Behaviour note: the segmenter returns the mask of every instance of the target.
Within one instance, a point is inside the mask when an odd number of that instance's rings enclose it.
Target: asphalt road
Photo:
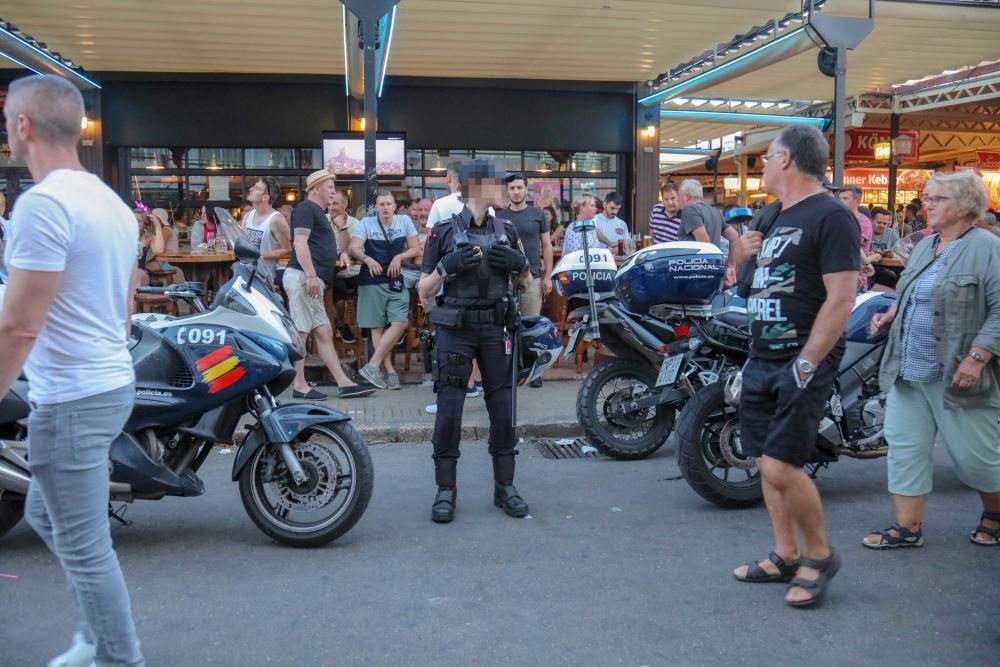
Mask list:
[[[669,447],[647,461],[546,460],[528,445],[519,460],[518,486],[532,507],[532,519],[512,520],[492,506],[490,467],[485,445],[469,444],[460,464],[459,513],[454,524],[441,526],[428,521],[433,489],[428,444],[375,447],[376,489],[367,513],[355,529],[332,546],[314,550],[293,550],[272,544],[246,517],[228,473],[233,456],[214,453],[204,468],[206,497],[138,503],[128,510],[134,525],[112,529],[128,582],[143,647],[150,666],[209,665],[783,665],[997,665],[1000,648],[1000,550],[971,546],[966,537],[978,517],[978,499],[958,483],[942,455],[925,527],[925,549],[875,553],[858,545],[864,530],[891,524],[889,500],[884,491],[884,461],[838,463],[820,477],[830,533],[845,562],[827,600],[816,610],[794,610],[782,603],[783,585],[745,585],[732,580],[730,570],[745,560],[766,555],[771,544],[763,508],[728,512],[706,504],[681,481]],[[75,623],[57,564],[24,523],[0,542],[0,572],[19,578],[0,578],[0,664],[9,667],[42,665],[65,647]]]

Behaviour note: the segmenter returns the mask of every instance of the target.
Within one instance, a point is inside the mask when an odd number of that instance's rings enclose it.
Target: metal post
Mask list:
[[[895,154],[895,145],[893,140],[896,138],[899,132],[899,121],[900,117],[898,113],[894,113],[890,115],[890,154],[888,172],[888,207],[894,227],[898,224],[895,213],[896,209],[896,199],[898,166]]]
[[[838,46],[836,50],[835,89],[833,104],[833,114],[835,133],[833,182],[838,185],[842,184],[844,165],[845,138],[846,86],[847,56],[847,49],[843,46]]]
[[[365,203],[367,214],[373,217],[378,187],[376,165],[376,144],[378,92],[376,62],[376,48],[380,18],[367,18],[363,20],[364,70],[364,111],[365,127],[364,131],[365,157]]]

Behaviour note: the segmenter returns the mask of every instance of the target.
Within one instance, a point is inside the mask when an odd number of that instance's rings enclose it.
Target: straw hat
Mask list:
[[[335,174],[332,170],[322,169],[313,172],[306,178],[306,189],[310,190],[327,180],[335,180]]]

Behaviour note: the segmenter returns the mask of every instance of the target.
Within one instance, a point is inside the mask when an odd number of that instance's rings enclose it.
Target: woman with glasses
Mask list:
[[[972,170],[948,175],[937,173],[927,182],[924,201],[933,233],[914,247],[897,286],[897,303],[889,312],[874,316],[871,326],[873,333],[890,327],[880,371],[880,387],[888,392],[884,433],[889,444],[888,485],[894,501],[896,523],[887,529],[875,531],[864,537],[862,545],[876,550],[923,546],[922,525],[928,495],[932,489],[933,447],[938,435],[951,455],[959,480],[979,492],[984,511],[969,538],[974,545],[1000,546],[1000,371],[995,355],[1000,352],[1000,237],[974,226],[989,205],[982,179]]]

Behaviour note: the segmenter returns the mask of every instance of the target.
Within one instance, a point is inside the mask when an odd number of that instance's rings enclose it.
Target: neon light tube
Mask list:
[[[661,118],[728,123],[754,123],[766,125],[808,125],[817,127],[824,131],[830,125],[831,119],[827,117],[788,116],[777,114],[762,114],[742,112],[704,111],[689,111],[674,109],[660,109]]]

